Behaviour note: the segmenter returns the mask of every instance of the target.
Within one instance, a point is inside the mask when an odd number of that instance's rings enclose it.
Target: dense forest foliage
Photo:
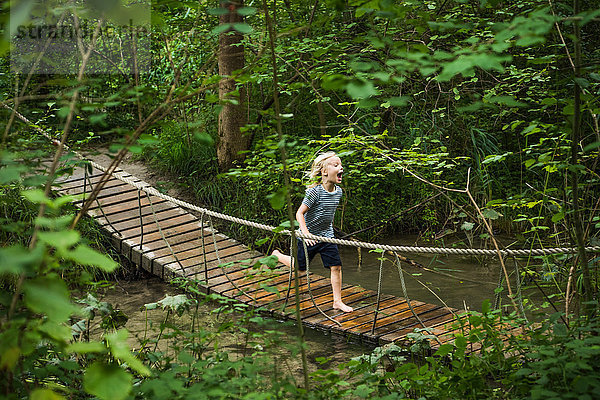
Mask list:
[[[596,398],[599,387],[598,292],[600,257],[588,248],[600,245],[600,125],[600,10],[596,2],[583,0],[318,0],[99,2],[13,0],[3,3],[0,84],[1,98],[0,239],[0,393],[8,398],[297,398]],[[516,279],[538,286],[555,312],[528,324],[520,311],[493,310],[486,302],[482,312],[469,315],[470,332],[431,353],[427,332],[415,332],[407,347],[385,346],[334,369],[324,368],[298,381],[282,361],[302,354],[302,334],[293,345],[282,340],[270,321],[227,300],[202,294],[192,282],[179,282],[183,294],[146,307],[168,310],[159,337],[145,338],[132,350],[117,311],[100,300],[108,278],[119,271],[110,249],[93,222],[78,216],[72,198],[53,195],[52,182],[82,162],[63,149],[109,148],[116,167],[128,152],[174,178],[170,184],[187,188],[199,204],[224,213],[276,226],[290,224],[288,211],[300,203],[311,161],[320,151],[333,150],[344,160],[344,198],[336,217],[337,230],[371,242],[399,232],[416,232],[431,245],[442,245],[450,236],[460,247],[525,248],[571,247],[575,252],[522,258]],[[223,230],[266,253],[281,237],[224,224]],[[215,333],[196,322],[199,303],[218,302],[215,311],[228,317]],[[242,333],[252,352],[235,360],[218,346],[220,336]],[[505,342],[500,337],[513,326],[522,326],[526,334]],[[185,313],[193,316],[189,325],[171,320]],[[104,333],[97,338],[90,334],[90,326],[97,323]],[[481,349],[477,356],[466,355],[472,345]],[[64,40],[54,47],[47,38]],[[163,352],[164,337],[172,341]]]

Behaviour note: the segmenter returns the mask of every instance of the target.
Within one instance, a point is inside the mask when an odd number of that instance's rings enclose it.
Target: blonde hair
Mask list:
[[[316,187],[320,182],[322,174],[322,169],[328,165],[328,160],[331,158],[336,156],[336,152],[330,151],[329,152],[323,153],[316,157],[308,174],[309,182],[308,188]]]

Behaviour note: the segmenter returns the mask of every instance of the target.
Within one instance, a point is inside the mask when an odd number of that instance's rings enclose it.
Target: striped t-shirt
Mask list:
[[[334,238],[333,221],[336,209],[342,196],[342,189],[336,185],[334,192],[328,192],[322,185],[318,185],[307,189],[303,202],[308,207],[308,211],[304,214],[308,231],[312,234],[325,237]]]

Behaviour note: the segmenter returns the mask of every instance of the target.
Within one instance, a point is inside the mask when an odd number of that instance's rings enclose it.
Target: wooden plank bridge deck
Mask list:
[[[110,235],[116,248],[131,261],[153,274],[166,280],[176,277],[184,277],[198,280],[207,292],[220,294],[257,308],[276,318],[295,319],[294,288],[286,302],[290,272],[283,265],[274,270],[252,267],[263,255],[228,237],[207,227],[203,229],[200,219],[173,203],[156,196],[148,196],[133,186],[111,177],[88,212]],[[299,290],[302,321],[308,327],[353,337],[367,343],[380,344],[404,341],[409,333],[425,325],[440,341],[431,341],[433,348],[451,339],[451,324],[457,311],[446,307],[410,300],[413,312],[405,299],[388,295],[381,295],[379,308],[376,312],[377,292],[345,283],[342,288],[343,301],[355,308],[353,312],[345,314],[331,308],[332,296],[329,278],[310,272],[310,294],[306,277],[302,278]],[[92,186],[100,180],[101,172],[91,173],[86,181],[83,168],[77,168],[72,176],[57,183],[56,189],[64,194],[79,195],[85,192],[89,194]],[[340,326],[322,315],[311,301],[311,293],[315,303],[329,316],[339,322]],[[124,176],[149,186],[126,172],[119,170]],[[377,312],[375,329],[372,324]],[[420,323],[413,313],[419,315]]]

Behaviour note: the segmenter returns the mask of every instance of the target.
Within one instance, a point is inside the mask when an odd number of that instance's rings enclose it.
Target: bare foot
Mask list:
[[[334,309],[338,309],[344,312],[348,313],[353,311],[353,308],[344,304],[343,302],[337,302],[332,304]]]
[[[279,257],[280,255],[284,255],[277,249],[275,249],[271,254],[271,255]]]

